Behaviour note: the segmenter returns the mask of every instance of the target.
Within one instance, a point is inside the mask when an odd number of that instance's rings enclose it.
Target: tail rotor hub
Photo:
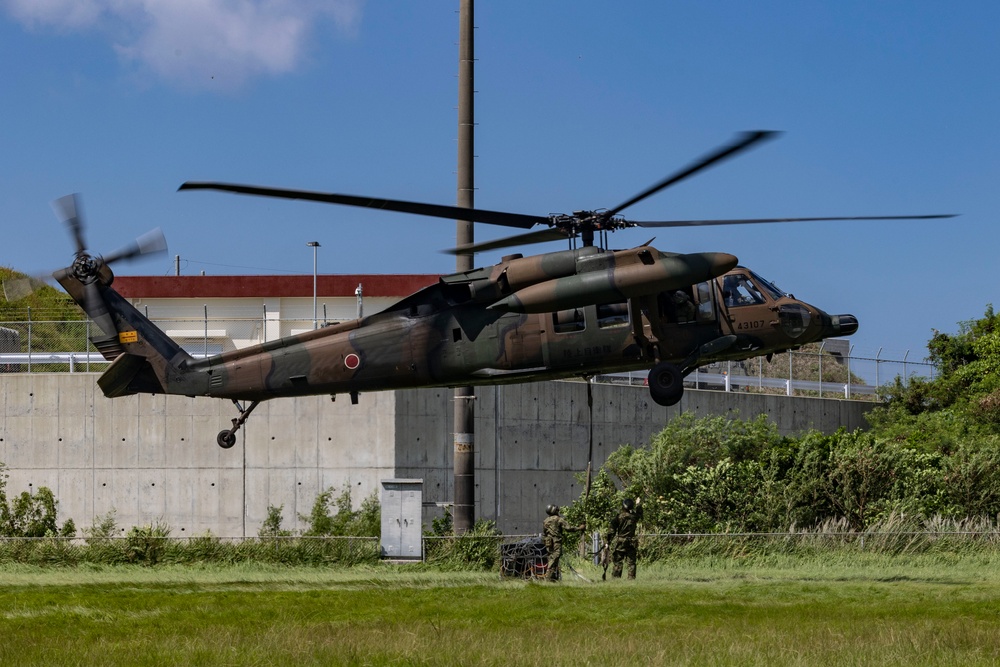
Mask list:
[[[84,252],[77,254],[72,265],[72,273],[82,284],[89,284],[95,281],[98,276],[101,264],[99,259]]]

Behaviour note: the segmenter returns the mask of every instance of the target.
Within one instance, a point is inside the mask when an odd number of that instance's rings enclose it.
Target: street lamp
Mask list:
[[[320,245],[319,241],[312,241],[307,243],[307,246],[312,247],[313,251],[313,308],[314,330],[318,328],[317,303],[317,250]]]

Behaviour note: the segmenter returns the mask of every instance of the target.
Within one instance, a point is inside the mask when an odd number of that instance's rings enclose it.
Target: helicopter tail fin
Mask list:
[[[93,321],[101,333],[90,338],[96,349],[112,364],[97,382],[106,396],[113,397],[139,393],[197,394],[199,374],[186,369],[192,357],[111,287],[114,277],[110,264],[149,255],[166,252],[166,240],[159,228],[144,234],[118,250],[106,255],[92,254],[86,249],[84,219],[79,195],[71,194],[53,201],[53,209],[69,231],[76,250],[73,264],[51,274]]]
[[[91,336],[90,340],[105,359],[113,363],[98,379],[98,384],[108,398],[140,393],[188,394],[200,393],[188,386],[191,374],[184,371],[192,357],[110,286],[114,276],[105,265],[92,282],[82,282],[69,267],[52,274],[101,330],[98,334]]]

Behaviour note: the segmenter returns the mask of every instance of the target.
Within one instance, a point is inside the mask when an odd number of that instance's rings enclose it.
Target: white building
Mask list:
[[[213,354],[308,331],[327,322],[338,322],[358,318],[361,307],[366,316],[380,311],[402,298],[438,280],[438,276],[430,274],[317,275],[314,301],[312,275],[188,276],[116,276],[113,287],[137,308],[193,354],[205,353]]]

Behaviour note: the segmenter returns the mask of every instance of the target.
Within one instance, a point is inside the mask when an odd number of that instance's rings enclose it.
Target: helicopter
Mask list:
[[[858,320],[850,314],[830,314],[783,291],[725,252],[675,253],[657,250],[647,242],[629,249],[607,249],[607,233],[631,227],[666,227],[836,220],[884,220],[950,217],[945,215],[645,221],[630,221],[619,215],[625,208],[776,135],[773,131],[747,132],[613,208],[540,216],[388,199],[211,182],[185,182],[179,190],[209,190],[364,207],[434,217],[472,221],[530,230],[514,236],[455,248],[452,253],[474,253],[558,239],[568,240],[570,248],[531,256],[510,253],[497,264],[448,275],[375,314],[205,358],[193,358],[113,289],[112,262],[166,249],[161,235],[149,234],[108,258],[88,253],[83,237],[83,223],[76,194],[61,198],[53,205],[76,241],[75,262],[52,275],[101,329],[90,341],[111,364],[96,382],[109,399],[139,393],[203,396],[232,400],[239,414],[216,436],[219,447],[233,447],[237,432],[260,402],[279,397],[348,393],[356,405],[362,392],[427,387],[508,384],[648,369],[648,389],[654,403],[670,407],[682,399],[685,376],[706,363],[774,354],[827,338],[854,334]]]

